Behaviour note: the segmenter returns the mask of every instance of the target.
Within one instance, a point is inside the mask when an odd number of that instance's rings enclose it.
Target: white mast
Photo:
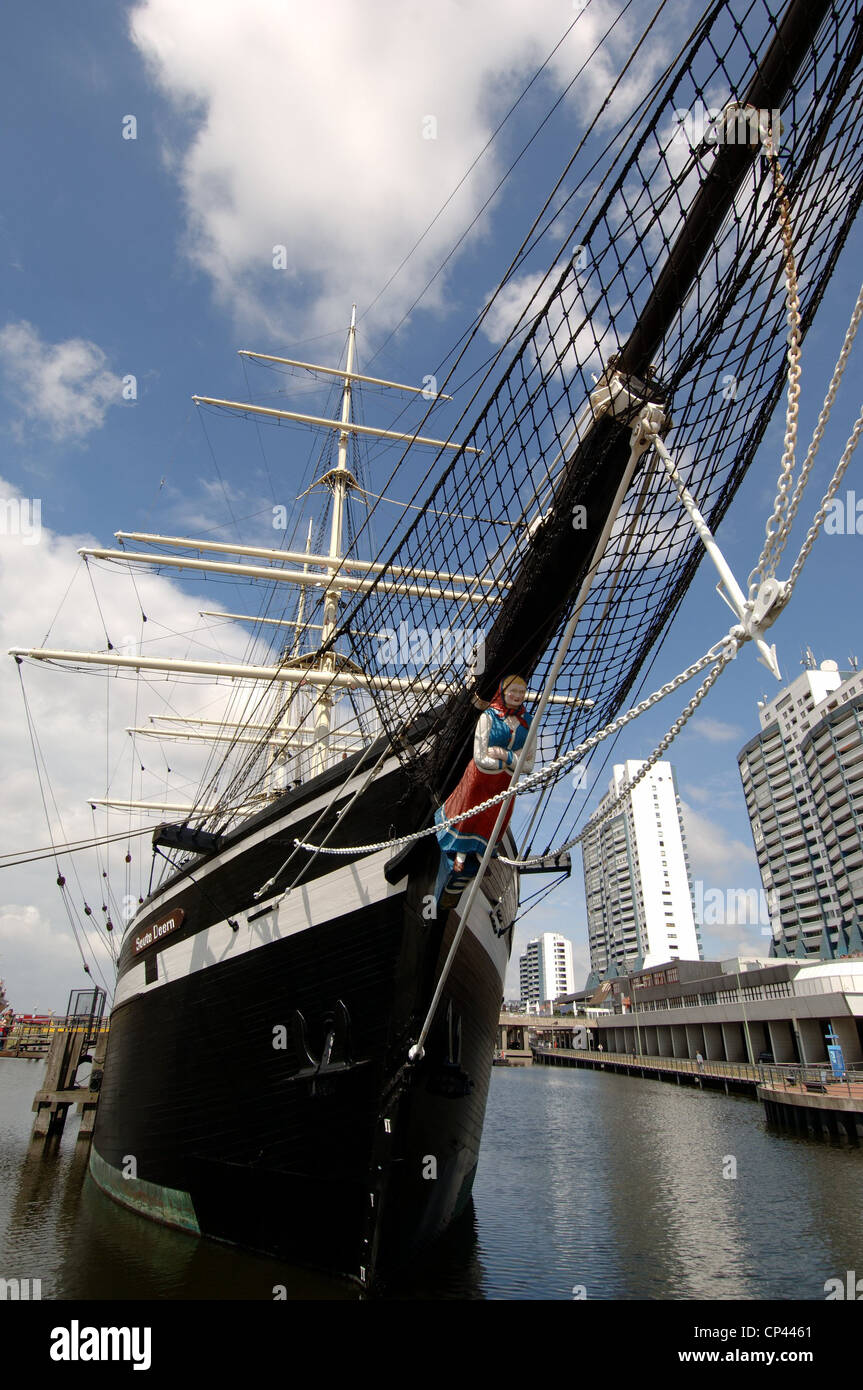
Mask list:
[[[320,556],[311,552],[310,547],[301,551],[214,541],[209,538],[198,539],[149,533],[118,532],[114,535],[122,542],[126,540],[183,549],[193,549],[217,553],[269,559],[282,565],[287,561],[320,567],[328,564],[329,556]],[[389,573],[412,577],[477,584],[503,589],[509,588],[508,584],[493,578],[425,568],[389,565],[343,556],[340,567],[345,571],[356,570],[362,571],[365,578]],[[100,555],[121,558],[127,557],[125,551],[99,551]],[[158,562],[154,556],[148,556],[152,563]]]
[[[348,489],[357,484],[347,467],[348,431],[343,428],[339,435],[336,468],[324,476],[330,484],[333,494],[333,510],[329,554],[332,576],[337,575],[342,554],[344,511]],[[331,730],[332,697],[328,686],[320,693],[316,706],[315,735],[321,741],[314,760],[313,775],[323,771],[326,764],[326,740]],[[346,369],[342,393],[341,424],[346,427],[350,422],[351,399],[356,327],[356,305],[353,305],[348,339]],[[337,629],[340,594],[338,589],[331,586],[325,594],[321,645],[326,646]],[[322,657],[321,668],[333,673],[336,663],[335,653],[330,649]]]
[[[303,557],[306,564],[305,570],[288,570],[271,565],[256,565],[204,560],[142,552],[132,552],[94,547],[81,547],[78,552],[82,556],[102,560],[151,565],[155,567],[236,576],[246,579],[301,585],[323,589],[332,586],[352,592],[365,593],[376,587],[380,593],[397,593],[410,596],[457,600],[476,605],[493,605],[499,601],[499,594],[489,592],[466,592],[450,588],[441,588],[428,584],[423,586],[397,580],[367,579],[339,573],[336,578],[307,570],[309,563],[331,564],[331,557]],[[205,542],[195,543],[185,541],[186,545],[197,544],[200,549],[208,549]],[[472,576],[465,576],[466,583],[481,582]],[[337,469],[324,476],[328,481]]]
[[[280,743],[270,749],[270,786],[275,793],[287,787],[286,767],[289,760],[289,747],[304,745],[299,736],[300,724],[291,728],[288,721],[296,689],[292,684],[283,703],[277,686],[275,696]],[[298,606],[291,653],[293,660],[299,655],[304,623],[306,588],[301,586],[299,592]],[[314,522],[309,519],[305,553],[310,556]],[[309,573],[308,563],[303,564],[303,574]],[[291,733],[297,736],[291,740]]]
[[[157,723],[181,725],[178,729],[137,727],[128,731],[134,735],[203,743],[265,746],[272,776],[270,796],[283,790],[275,785],[292,757],[314,776],[326,769],[329,755],[347,755],[362,748],[371,735],[333,726],[333,707],[339,692],[399,690],[409,694],[425,691],[445,696],[455,689],[450,679],[369,675],[333,646],[343,595],[365,594],[375,587],[380,593],[455,602],[472,616],[492,611],[509,585],[492,577],[407,566],[388,565],[345,555],[345,521],[348,492],[360,486],[349,467],[348,448],[352,436],[480,454],[480,449],[416,434],[361,425],[351,419],[353,384],[364,382],[429,398],[429,391],[356,372],[356,305],[352,306],[345,368],[329,368],[301,361],[245,351],[242,355],[328,375],[342,384],[341,407],[338,420],[233,401],[194,396],[195,402],[331,430],[338,434],[336,463],[315,480],[330,487],[333,505],[328,553],[313,553],[311,522],[304,551],[132,532],[117,532],[117,539],[182,551],[197,550],[209,558],[93,547],[81,548],[83,558],[276,584],[293,584],[300,589],[299,605],[294,619],[255,618],[251,615],[206,612],[206,616],[236,618],[292,628],[294,639],[286,641],[277,664],[132,656],[117,653],[15,648],[11,652],[16,658],[173,676],[272,684],[274,705],[271,725],[161,717]],[[95,798],[91,804],[140,809],[162,809],[189,815],[193,808],[154,802],[132,802]],[[306,623],[306,589],[312,587],[323,604],[322,622]],[[314,651],[301,652],[301,636],[305,629],[321,634]],[[552,699],[571,706],[592,703],[561,695]],[[215,808],[196,808],[203,815]]]

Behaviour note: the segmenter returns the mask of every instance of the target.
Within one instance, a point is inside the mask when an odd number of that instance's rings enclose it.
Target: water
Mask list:
[[[381,1295],[390,1299],[590,1300],[824,1300],[824,1281],[863,1268],[863,1210],[859,1148],[771,1131],[759,1104],[749,1099],[601,1072],[538,1068],[494,1069],[473,1212],[411,1276]],[[86,1176],[86,1154],[74,1152],[77,1121],[70,1118],[60,1147],[43,1158],[27,1159],[32,1098],[41,1081],[43,1063],[0,1060],[0,1277],[41,1279],[43,1299],[272,1299],[274,1286],[284,1284],[288,1299],[355,1300],[358,1291],[331,1280],[159,1226],[115,1205]]]

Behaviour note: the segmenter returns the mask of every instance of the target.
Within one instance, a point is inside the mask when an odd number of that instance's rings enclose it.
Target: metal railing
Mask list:
[[[5,1038],[0,1041],[0,1050],[13,1053],[17,1056],[35,1056],[47,1054],[55,1034],[82,1030],[87,1032],[88,1041],[94,1041],[99,1036],[108,1032],[109,1025],[107,1020],[94,1023],[89,1020],[70,1019],[60,1016],[53,1019],[50,1023],[21,1021],[12,1024]]]
[[[849,1064],[843,1078],[834,1077],[829,1064],[763,1063],[704,1059],[701,1063],[692,1058],[655,1056],[630,1052],[621,1053],[604,1050],[555,1047],[534,1042],[531,1049],[545,1056],[572,1056],[598,1063],[613,1063],[634,1069],[662,1071],[748,1081],[754,1084],[778,1086],[786,1090],[824,1087],[827,1094],[845,1093],[849,1096],[859,1095],[863,1102],[863,1064]]]
[[[770,1064],[762,1069],[767,1073],[762,1084],[787,1091],[796,1090],[806,1090],[831,1095],[840,1094],[859,1098],[863,1110],[863,1066],[857,1064],[847,1065],[843,1076],[835,1076],[828,1063],[793,1065]]]

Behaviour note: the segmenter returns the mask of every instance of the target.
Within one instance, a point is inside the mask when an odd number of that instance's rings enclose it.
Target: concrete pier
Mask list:
[[[504,1011],[500,1015],[499,1026],[498,1047],[495,1053],[495,1064],[502,1063],[512,1065],[528,1066],[532,1064],[532,1056],[529,1033],[536,1023],[536,1017]]]
[[[780,1127],[802,1133],[811,1133],[835,1138],[846,1137],[853,1143],[858,1143],[863,1134],[863,1082],[828,1079],[824,1083],[792,1081],[790,1076],[784,1085],[776,1082],[758,1087],[758,1098],[764,1102],[768,1120]]]

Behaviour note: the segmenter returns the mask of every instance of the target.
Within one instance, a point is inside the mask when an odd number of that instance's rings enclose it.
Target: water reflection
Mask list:
[[[519,1073],[506,1072],[507,1101],[496,1083],[495,1108],[508,1121],[496,1142],[514,1150],[509,1125],[521,1125],[521,1205],[514,1190],[508,1194],[510,1223],[502,1234],[511,1264],[528,1261],[544,1272],[542,1297],[567,1297],[567,1283],[585,1285],[588,1298],[641,1299],[823,1299],[825,1279],[861,1265],[860,1154],[855,1148],[774,1132],[767,1126],[761,1106],[748,1098],[603,1072],[536,1068]],[[481,1243],[487,1247],[501,1221],[479,1186],[477,1202]],[[530,1115],[538,1127],[531,1144],[525,1122]]]
[[[601,1072],[535,1068],[494,1071],[484,1141],[472,1208],[425,1261],[375,1295],[388,1300],[569,1299],[582,1288],[587,1299],[823,1299],[825,1280],[863,1266],[859,1151],[768,1129],[760,1105],[745,1098]],[[133,1299],[272,1300],[279,1285],[288,1299],[355,1300],[363,1296],[347,1284],[151,1223],[111,1202],[87,1177],[85,1152],[73,1143],[77,1123],[70,1120],[62,1143],[35,1157],[27,1153],[32,1100],[42,1073],[32,1062],[0,1062],[0,1245],[4,1277],[41,1278],[43,1298],[111,1300]]]

